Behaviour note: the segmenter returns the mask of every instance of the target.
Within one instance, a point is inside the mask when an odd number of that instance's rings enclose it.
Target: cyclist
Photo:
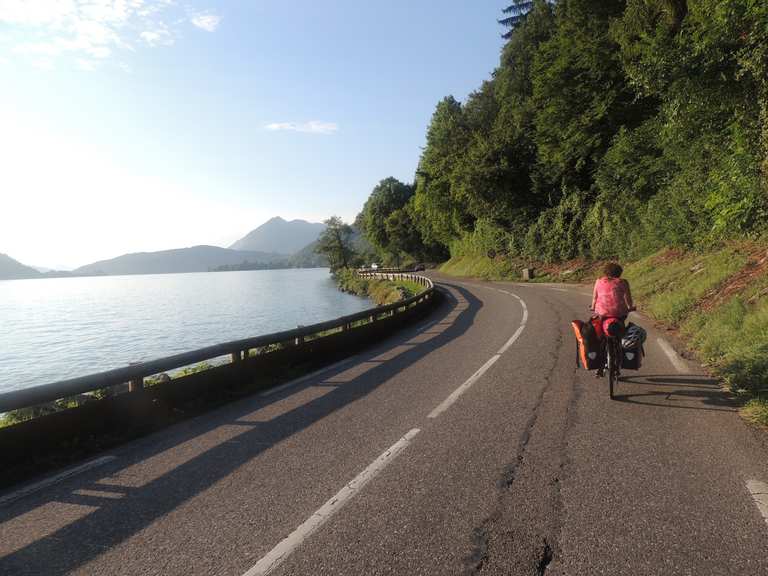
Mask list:
[[[602,320],[609,319],[618,319],[623,327],[628,314],[635,309],[628,280],[620,278],[624,270],[619,264],[612,262],[606,264],[603,271],[604,275],[596,280],[593,291],[593,299],[590,307]],[[602,377],[605,369],[601,368],[597,370],[596,377]],[[610,334],[615,337],[619,334]]]

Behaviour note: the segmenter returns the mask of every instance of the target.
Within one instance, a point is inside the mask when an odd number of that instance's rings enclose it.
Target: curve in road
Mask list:
[[[642,370],[620,381],[617,401],[609,401],[606,382],[576,368],[569,320],[584,316],[590,293],[579,287],[518,285],[438,278],[447,297],[429,321],[402,332],[350,361],[267,395],[246,399],[110,452],[102,463],[0,503],[0,574],[372,574],[768,574],[768,528],[760,512],[768,460],[764,440],[740,421],[733,404],[701,369],[670,352],[663,336],[649,325],[648,357]]]

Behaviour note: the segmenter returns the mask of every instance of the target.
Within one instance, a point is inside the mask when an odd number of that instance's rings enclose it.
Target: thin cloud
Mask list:
[[[286,122],[270,123],[265,126],[266,129],[272,131],[292,131],[304,133],[321,134],[335,134],[339,129],[338,124],[329,122],[315,121],[304,122],[306,123]]]
[[[205,12],[194,15],[190,20],[193,25],[208,32],[214,32],[218,27],[221,21],[221,17],[213,13],[208,12]]]
[[[43,62],[53,64],[57,59],[69,55],[71,64],[81,68],[80,60],[98,62],[145,47],[171,46],[181,37],[181,27],[190,25],[211,32],[218,28],[221,18],[213,12],[180,5],[177,0],[0,0],[0,27],[4,27],[4,42],[10,49],[9,56],[23,57],[36,66]]]
[[[97,66],[96,61],[79,58],[76,61],[77,68],[83,71],[90,72],[96,71]]]
[[[149,47],[164,46],[169,46],[174,44],[175,38],[169,29],[164,25],[158,25],[155,29],[143,31],[140,35],[140,37]]]

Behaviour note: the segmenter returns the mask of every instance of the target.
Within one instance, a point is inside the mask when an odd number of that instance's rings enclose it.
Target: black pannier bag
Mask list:
[[[621,369],[638,370],[642,367],[642,361],[644,354],[644,350],[642,346],[632,349],[622,349],[622,354]]]
[[[621,368],[631,370],[639,370],[642,365],[643,358],[645,354],[643,344],[647,336],[646,331],[635,324],[629,323],[625,332],[625,336],[622,339],[622,355]]]

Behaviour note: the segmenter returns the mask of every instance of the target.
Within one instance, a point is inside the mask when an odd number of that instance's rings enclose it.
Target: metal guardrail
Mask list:
[[[308,337],[336,329],[349,330],[352,323],[363,320],[374,322],[381,317],[386,317],[413,306],[417,306],[431,299],[434,294],[434,285],[430,279],[422,276],[392,272],[359,272],[362,276],[409,280],[424,286],[425,290],[409,298],[387,305],[369,309],[350,315],[312,325],[265,335],[227,342],[179,354],[98,373],[4,393],[0,394],[0,413],[49,403],[60,399],[129,383],[129,392],[143,390],[144,378],[216,358],[229,355],[233,364],[249,357],[250,351],[278,344],[292,343],[298,346]]]

